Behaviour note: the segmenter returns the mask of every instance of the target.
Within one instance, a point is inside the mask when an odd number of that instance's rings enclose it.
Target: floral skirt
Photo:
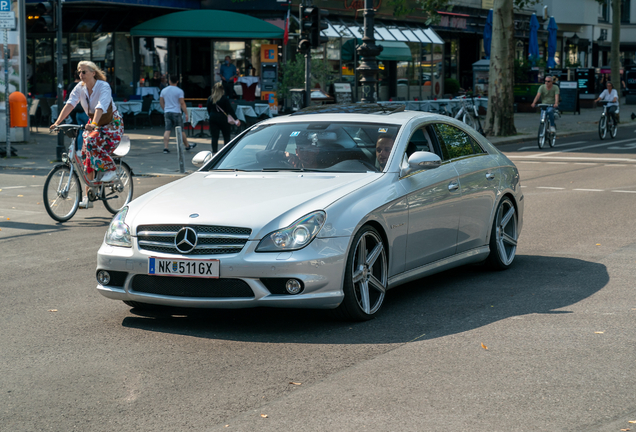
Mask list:
[[[110,155],[116,149],[120,142],[124,132],[124,123],[117,110],[113,114],[113,118],[112,122],[104,126],[98,131],[84,131],[83,136],[83,141],[82,156],[87,174],[95,171],[99,172],[115,170],[116,166]]]

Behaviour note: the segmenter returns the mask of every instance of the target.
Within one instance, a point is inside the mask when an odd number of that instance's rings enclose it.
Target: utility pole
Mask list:
[[[63,97],[63,89],[64,85],[63,72],[63,58],[62,39],[63,35],[62,26],[62,0],[56,0],[55,5],[57,42],[56,47],[57,69],[57,101],[58,113],[62,112],[64,102]],[[56,152],[57,161],[61,161],[64,150],[64,136],[61,130],[58,134]]]
[[[357,69],[361,76],[360,82],[362,86],[362,95],[361,102],[374,103],[375,99],[374,93],[376,88],[376,75],[379,69],[377,64],[376,57],[382,52],[383,46],[375,45],[374,32],[374,18],[375,12],[373,8],[373,0],[365,0],[364,19],[364,36],[362,40],[362,45],[357,47],[357,51],[358,55],[361,60]]]

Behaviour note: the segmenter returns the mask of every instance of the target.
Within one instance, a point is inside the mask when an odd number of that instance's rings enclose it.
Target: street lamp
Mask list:
[[[576,33],[570,38],[571,45],[572,44],[578,47],[579,45],[579,38]]]

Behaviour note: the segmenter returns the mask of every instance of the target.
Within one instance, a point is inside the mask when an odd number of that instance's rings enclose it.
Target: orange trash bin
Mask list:
[[[20,92],[16,91],[9,95],[10,114],[10,127],[28,127],[28,115],[27,100],[25,96]]]

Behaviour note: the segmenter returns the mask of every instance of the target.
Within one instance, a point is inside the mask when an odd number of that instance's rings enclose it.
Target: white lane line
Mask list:
[[[564,144],[558,144],[554,147],[562,147],[576,145],[585,143],[587,141],[575,141],[577,142],[573,142]],[[525,146],[527,147],[522,147],[518,149],[514,150],[517,151],[518,151],[530,149],[537,149],[537,146]]]
[[[10,186],[8,187],[0,187],[0,189],[4,190],[11,189],[25,188],[27,186]]]
[[[542,189],[559,190],[563,190],[566,188],[554,187],[537,187],[538,189]]]
[[[523,158],[548,158],[555,154],[560,153],[579,151],[584,149],[600,147],[615,145],[628,142],[633,143],[635,138],[630,138],[632,139],[628,139],[598,144],[591,145],[558,151],[548,152],[543,154],[537,155],[512,156],[510,157]]]
[[[575,191],[583,191],[598,192],[602,192],[605,190],[599,189],[572,189]]]
[[[516,163],[522,163],[533,164],[537,164],[542,162],[536,161],[519,161]]]
[[[624,167],[628,165],[620,164],[605,164],[605,166],[620,167]]]
[[[546,162],[549,164],[570,164],[567,162]]]
[[[565,159],[570,160],[593,161],[605,162],[614,161],[627,162],[636,163],[636,159],[616,158],[608,158],[588,157],[562,156],[552,156],[548,157],[544,156],[521,156],[507,155],[508,159],[533,158],[537,158],[541,157],[543,159]]]
[[[574,162],[574,164],[581,165],[597,165],[599,164],[587,162]],[[625,166],[623,165],[618,165],[621,166]],[[607,164],[606,165],[607,167]]]
[[[622,193],[636,193],[636,191],[632,191],[618,190],[611,190],[611,192]]]

